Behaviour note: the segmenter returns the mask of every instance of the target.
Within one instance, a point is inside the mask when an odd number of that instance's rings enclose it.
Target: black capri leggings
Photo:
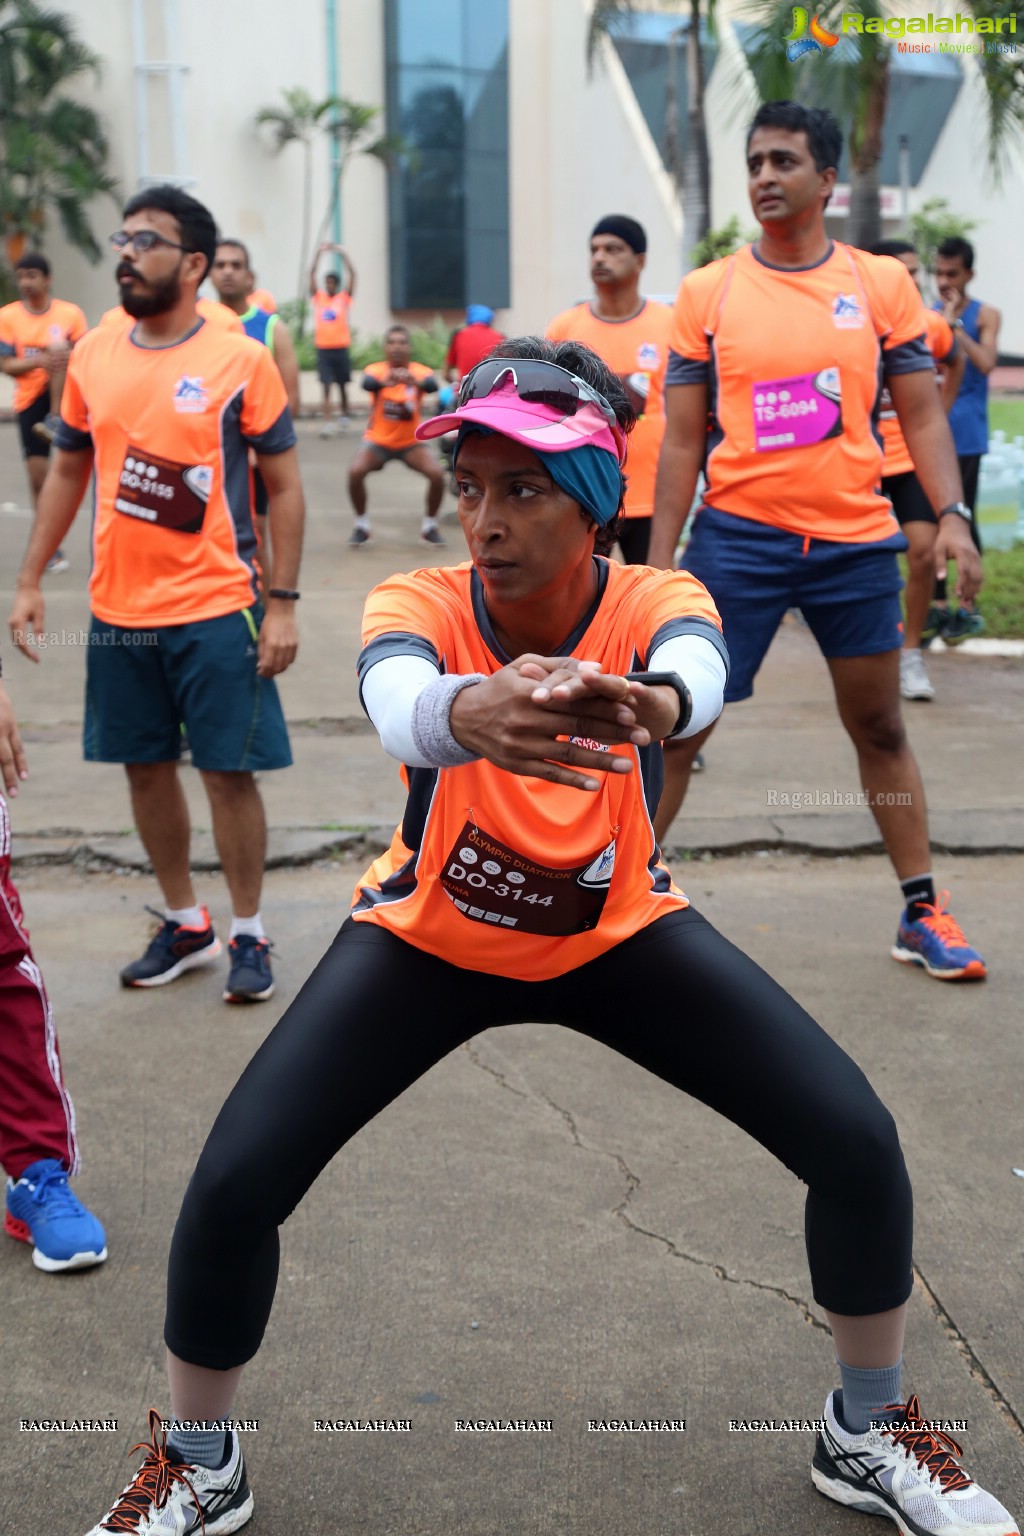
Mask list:
[[[375,925],[348,920],[301,991],[245,1070],[217,1118],[187,1190],[171,1245],[165,1342],[178,1357],[196,1365],[225,1370],[249,1360],[258,1350],[272,1308],[279,1263],[278,1230],[340,1147],[430,1067],[487,1026],[526,1021],[563,1024],[609,1046],[728,1117],[780,1159],[808,1186],[804,1229],[815,1298],[826,1310],[862,1316],[900,1306],[911,1290],[912,1196],[895,1124],[858,1067],[788,994],[691,907],[671,913],[583,967],[551,981],[526,982],[467,971],[420,951]]]

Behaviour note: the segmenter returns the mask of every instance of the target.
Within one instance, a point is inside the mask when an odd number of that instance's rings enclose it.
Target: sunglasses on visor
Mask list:
[[[518,397],[526,403],[537,403],[559,410],[564,416],[574,416],[580,408],[588,404],[594,404],[606,418],[618,440],[624,437],[613,409],[605,397],[579,377],[558,365],[537,359],[520,359],[495,358],[485,360],[472,369],[463,380],[459,389],[458,406],[462,407],[472,400],[486,398],[510,377]]]

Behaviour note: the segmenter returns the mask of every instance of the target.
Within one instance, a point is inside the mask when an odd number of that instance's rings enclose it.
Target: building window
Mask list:
[[[473,301],[501,309],[509,304],[508,90],[508,0],[403,0],[386,0],[387,110],[389,131],[400,133],[415,151],[415,158],[390,177],[390,300],[393,309],[458,309]]]

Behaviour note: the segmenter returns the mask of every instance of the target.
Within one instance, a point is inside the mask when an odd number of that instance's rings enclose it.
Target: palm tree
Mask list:
[[[664,150],[667,167],[675,182],[682,204],[684,227],[684,271],[691,267],[688,251],[704,240],[711,226],[710,163],[705,112],[706,75],[701,47],[702,16],[713,30],[716,0],[689,0],[689,26],[669,33],[665,137]],[[601,40],[628,22],[635,12],[634,0],[596,0],[588,24],[586,51],[588,71],[592,68]],[[685,31],[686,46],[687,106],[687,132],[682,145],[676,89],[676,48],[680,35]]]
[[[304,327],[308,271],[311,249],[313,145],[319,138],[327,138],[335,145],[334,163],[338,169],[333,178],[330,199],[316,241],[316,247],[322,241],[339,203],[342,177],[349,159],[356,154],[370,155],[390,167],[405,148],[403,141],[394,135],[369,136],[382,109],[354,102],[344,97],[332,96],[318,100],[302,87],[283,90],[285,107],[265,107],[256,114],[256,123],[271,130],[274,151],[279,152],[292,142],[301,144],[303,152],[303,187],[300,262],[298,289],[300,308],[299,331]]]
[[[88,203],[99,193],[115,194],[116,183],[107,170],[109,147],[101,120],[92,109],[63,94],[61,87],[87,73],[99,74],[100,60],[80,42],[69,19],[60,13],[43,9],[33,0],[0,0],[0,230],[8,260],[13,262],[26,243],[42,244],[50,211],[57,212],[68,241],[95,262],[102,255],[87,213]]]
[[[883,150],[883,129],[889,90],[892,40],[879,33],[844,34],[834,51],[789,62],[785,48],[793,20],[792,0],[754,0],[748,13],[760,23],[760,36],[747,58],[761,101],[792,99],[811,105],[827,105],[849,126],[847,141],[850,169],[849,240],[854,246],[869,247],[881,237],[878,169]],[[979,55],[989,116],[986,151],[990,169],[997,181],[1008,150],[1024,119],[1024,66],[1016,62],[1017,55]],[[1008,14],[1003,0],[965,0],[964,8],[976,18]],[[823,27],[840,29],[841,0],[827,0],[818,9],[817,18]],[[890,14],[882,0],[857,0],[862,16],[883,19]]]

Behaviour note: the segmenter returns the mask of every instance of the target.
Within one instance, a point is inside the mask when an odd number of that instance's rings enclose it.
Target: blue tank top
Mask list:
[[[988,376],[980,372],[968,358],[957,396],[948,418],[957,453],[961,456],[984,455],[988,450]],[[961,316],[965,332],[975,341],[979,341],[979,321],[981,302],[971,299]],[[935,309],[941,311],[942,305],[936,304]]]
[[[277,315],[261,309],[252,305],[240,318],[246,334],[253,339],[269,347],[272,345],[272,333],[277,320]]]

